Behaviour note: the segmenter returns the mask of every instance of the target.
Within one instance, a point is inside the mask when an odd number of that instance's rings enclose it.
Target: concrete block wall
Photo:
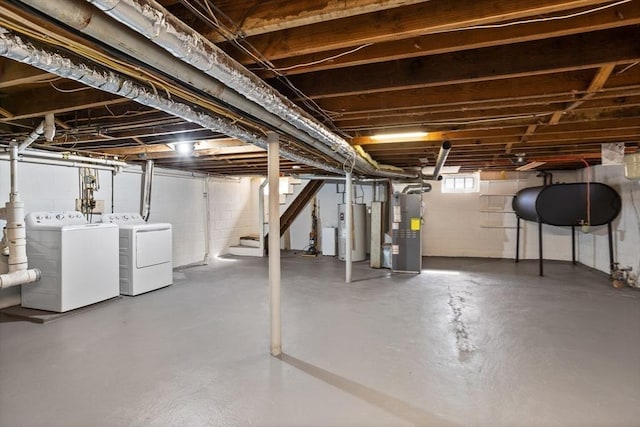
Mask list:
[[[257,218],[251,195],[251,180],[247,178],[238,180],[221,180],[182,176],[171,171],[156,168],[152,190],[150,221],[173,223],[173,243],[174,267],[204,262],[207,237],[205,221],[209,210],[210,256],[215,256],[225,252],[229,242],[257,228]],[[25,204],[25,212],[52,210],[75,210],[75,200],[78,196],[78,170],[75,168],[24,163],[20,162],[18,171],[20,195]],[[133,167],[112,177],[111,171],[99,171],[100,189],[96,194],[96,199],[104,200],[106,212],[111,212],[113,194],[113,212],[138,212],[140,208],[140,194],[141,176],[140,169]],[[9,199],[9,163],[0,160],[0,203],[4,204]],[[0,308],[20,303],[20,287],[0,290]],[[204,196],[206,189],[209,196],[209,204]],[[93,222],[99,221],[101,216],[95,215]],[[4,221],[0,221],[0,226],[4,226]]]
[[[515,194],[519,189],[542,185],[542,179],[532,174],[524,174],[516,180],[480,181],[480,193],[442,193],[440,182],[432,182],[433,190],[423,194],[424,210],[424,220],[422,246],[424,256],[457,256],[503,258],[515,258],[516,242],[516,214],[495,212],[483,212],[489,208],[511,210],[511,197],[501,197],[494,194]],[[562,260],[571,260],[571,236],[570,229],[543,225],[543,250],[545,259]],[[538,255],[538,223],[521,221],[521,232],[520,255],[521,259],[536,259]],[[576,172],[560,172],[553,175],[554,182],[576,182]]]
[[[255,183],[259,179],[243,178],[238,180],[226,181],[211,179],[209,183],[209,201],[211,232],[211,239],[210,256],[216,256],[226,254],[229,246],[238,244],[240,237],[258,233],[259,228],[258,213],[257,187]]]
[[[75,200],[78,196],[78,169],[74,168],[20,162],[18,170],[18,190],[25,207],[25,213],[37,211],[75,211]],[[0,202],[2,206],[9,200],[10,182],[9,161],[0,161]],[[99,177],[101,188],[95,193],[97,199],[105,200],[105,206],[110,206],[111,194],[111,171],[99,171]],[[20,304],[20,286],[0,290],[0,308]],[[4,227],[6,222],[0,220],[0,227]]]

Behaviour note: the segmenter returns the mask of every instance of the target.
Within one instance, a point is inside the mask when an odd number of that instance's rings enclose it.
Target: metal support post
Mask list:
[[[345,192],[345,219],[346,231],[345,254],[346,277],[345,280],[346,283],[351,283],[352,277],[352,262],[353,240],[353,216],[352,183],[352,173],[346,173]]]
[[[520,238],[520,225],[521,221],[519,216],[517,216],[516,233],[516,249],[515,262],[517,263],[519,262],[519,258]]]
[[[538,223],[538,227],[539,249],[539,275],[543,277],[543,238],[542,227],[542,223],[540,220]]]
[[[281,332],[281,298],[280,294],[281,276],[280,247],[280,224],[279,201],[279,138],[277,133],[273,132],[268,132],[268,177],[269,199],[269,270],[268,276],[270,295],[270,322],[271,328],[270,351],[271,355],[278,356],[282,353]]]
[[[575,244],[576,246],[575,231],[575,226],[573,226],[571,227],[572,239],[572,262],[575,266],[576,262],[576,249]]]

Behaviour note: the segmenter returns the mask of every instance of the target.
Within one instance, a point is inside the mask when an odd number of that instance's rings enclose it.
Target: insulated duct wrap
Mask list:
[[[216,132],[219,132],[266,149],[267,142],[265,137],[234,124],[231,120],[197,111],[185,104],[173,101],[161,95],[154,93],[126,78],[111,72],[98,71],[83,64],[78,64],[56,53],[51,53],[36,47],[4,28],[0,26],[0,55],[35,67],[62,77],[77,81],[94,88],[133,100],[143,105],[163,111]],[[287,159],[331,172],[341,174],[341,170],[291,152],[286,149],[280,149],[281,155]]]
[[[347,142],[316,122],[295,104],[269,86],[211,42],[182,22],[153,0],[87,0],[115,19],[151,40],[178,58],[197,68],[228,86],[252,101],[262,106],[268,111],[284,119],[298,128],[323,141],[330,141],[332,149],[348,157],[354,155],[353,149]]]
[[[326,154],[335,153],[344,159],[345,170],[354,169],[361,173],[396,178],[417,178],[419,174],[407,172],[392,172],[376,169],[357,154],[347,141],[335,134],[311,117],[303,110],[271,87],[232,58],[214,44],[182,22],[153,0],[85,0],[93,4],[118,21],[142,35],[164,49],[175,57],[207,74],[291,125],[315,140],[310,142],[305,137],[301,138]],[[320,146],[315,145],[315,141],[320,142]]]

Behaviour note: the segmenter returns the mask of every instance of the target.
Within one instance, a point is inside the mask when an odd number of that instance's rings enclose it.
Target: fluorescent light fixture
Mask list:
[[[426,137],[428,134],[428,132],[406,132],[404,133],[380,134],[371,136],[371,139],[378,141],[401,140],[405,140],[420,139]]]
[[[301,166],[299,165],[294,165],[293,164],[292,169],[301,169]]]

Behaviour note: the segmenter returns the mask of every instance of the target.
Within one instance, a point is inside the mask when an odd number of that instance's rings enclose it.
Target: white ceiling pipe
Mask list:
[[[44,125],[44,136],[46,141],[51,142],[52,142],[55,135],[56,130],[55,125],[55,120],[54,115],[50,113],[45,116]]]
[[[25,149],[32,143],[41,135],[43,134],[45,125],[45,121],[42,121],[18,146],[18,151],[22,151]]]
[[[394,178],[417,178],[419,174],[408,172],[390,172],[377,169],[357,155],[349,143],[312,118],[302,109],[268,85],[262,80],[228,55],[205,37],[182,22],[154,0],[85,0],[100,8],[107,14],[149,39],[169,52],[177,58],[199,69],[233,89],[237,92],[321,142],[329,146],[331,150],[341,154],[348,159],[353,157],[355,170],[369,174]]]
[[[21,62],[28,64],[61,77],[77,81],[94,88],[130,99],[143,105],[163,111],[190,122],[199,124],[205,128],[245,141],[266,149],[267,145],[266,138],[261,135],[243,128],[228,119],[199,112],[184,103],[176,102],[158,93],[154,93],[128,79],[111,72],[101,72],[84,65],[77,64],[67,58],[35,47],[30,43],[0,26],[0,55]],[[334,168],[309,158],[301,156],[281,147],[280,154],[287,159],[313,167],[335,173],[343,173],[340,169]]]
[[[74,161],[64,160],[45,159],[39,158],[23,158],[19,161],[22,163],[38,164],[56,166],[70,167],[81,168],[90,168],[109,171],[118,171],[120,167],[98,165]],[[0,161],[5,160],[9,160],[9,155],[4,154],[0,154]]]
[[[90,164],[91,163],[110,166],[123,167],[128,166],[127,162],[110,159],[89,157],[62,152],[53,152],[34,150],[28,150],[20,153],[21,156],[55,159],[67,160],[81,162]]]
[[[54,2],[47,0],[20,0],[24,3],[71,27],[135,58],[159,70],[175,79],[186,83],[218,99],[299,140],[317,149],[329,157],[334,158],[342,164],[347,159],[325,144],[317,141],[276,115],[270,113],[257,104],[240,95],[215,79],[176,58],[163,49],[148,41],[127,27],[118,23],[90,5],[80,0],[58,0]]]

